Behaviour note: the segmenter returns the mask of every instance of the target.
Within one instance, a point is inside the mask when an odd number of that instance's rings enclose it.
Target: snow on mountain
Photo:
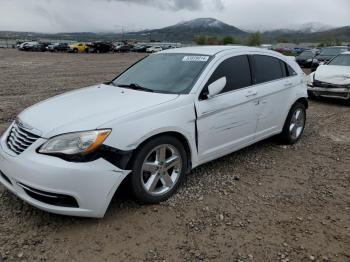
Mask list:
[[[198,18],[189,21],[181,22],[175,25],[176,26],[185,26],[191,28],[201,28],[206,27],[219,28],[223,28],[228,25],[216,19],[212,18]]]
[[[317,22],[311,22],[307,23],[298,25],[295,25],[288,27],[289,30],[298,31],[306,33],[312,33],[325,31],[335,28],[332,26],[328,25]]]

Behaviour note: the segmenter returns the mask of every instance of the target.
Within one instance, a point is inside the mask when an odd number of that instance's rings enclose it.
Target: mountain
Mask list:
[[[310,32],[311,28],[297,31],[293,30],[287,30],[283,29],[270,31],[267,31],[262,34],[262,38],[263,38],[265,42],[274,42],[278,41],[289,42],[318,42],[316,43],[333,41],[346,42],[350,42],[350,26],[343,27],[331,29],[324,31]]]
[[[289,29],[293,31],[297,31],[305,33],[313,33],[327,31],[335,28],[332,26],[317,22],[310,22],[308,23],[307,23],[299,25],[290,26]]]
[[[192,42],[195,37],[199,35],[211,36],[215,36],[220,37],[227,36],[242,37],[248,34],[244,31],[238,28],[227,24],[223,22],[213,18],[199,18],[192,20],[178,23],[172,26],[165,27],[160,29],[148,30],[143,31],[139,32],[130,33],[127,35],[136,36],[141,36],[139,35],[148,36],[153,40],[162,41],[191,42]]]

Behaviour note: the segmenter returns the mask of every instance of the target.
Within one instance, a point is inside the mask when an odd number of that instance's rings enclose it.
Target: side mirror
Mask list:
[[[210,98],[218,94],[223,90],[226,85],[227,81],[226,77],[223,77],[215,81],[208,86],[208,93],[207,97]]]

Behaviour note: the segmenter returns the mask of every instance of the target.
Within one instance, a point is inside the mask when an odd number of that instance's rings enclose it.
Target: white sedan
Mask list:
[[[325,97],[345,99],[350,101],[350,52],[345,52],[335,57],[327,63],[318,67],[317,70],[309,75],[308,84],[308,91],[310,96],[321,96]]]
[[[61,214],[78,216],[103,217],[111,199],[122,182],[126,178],[136,198],[145,203],[157,203],[170,197],[179,186],[187,173],[197,166],[243,148],[273,135],[279,135],[282,141],[289,144],[296,143],[303,133],[306,119],[307,89],[302,70],[295,62],[275,52],[256,48],[225,46],[210,46],[173,49],[153,54],[137,63],[110,82],[81,89],[57,96],[32,106],[22,112],[0,138],[0,182],[17,196],[40,209]]]
[[[148,53],[154,53],[162,51],[162,47],[158,46],[153,46],[146,49],[147,54]]]

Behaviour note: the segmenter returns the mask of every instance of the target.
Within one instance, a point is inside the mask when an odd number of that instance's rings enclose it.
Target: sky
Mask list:
[[[146,29],[160,28],[200,17],[212,17],[245,30],[262,30],[286,28],[310,22],[316,22],[333,26],[341,26],[350,25],[350,0],[0,0],[0,31],[25,31],[54,33],[59,32],[111,32],[134,31]]]

